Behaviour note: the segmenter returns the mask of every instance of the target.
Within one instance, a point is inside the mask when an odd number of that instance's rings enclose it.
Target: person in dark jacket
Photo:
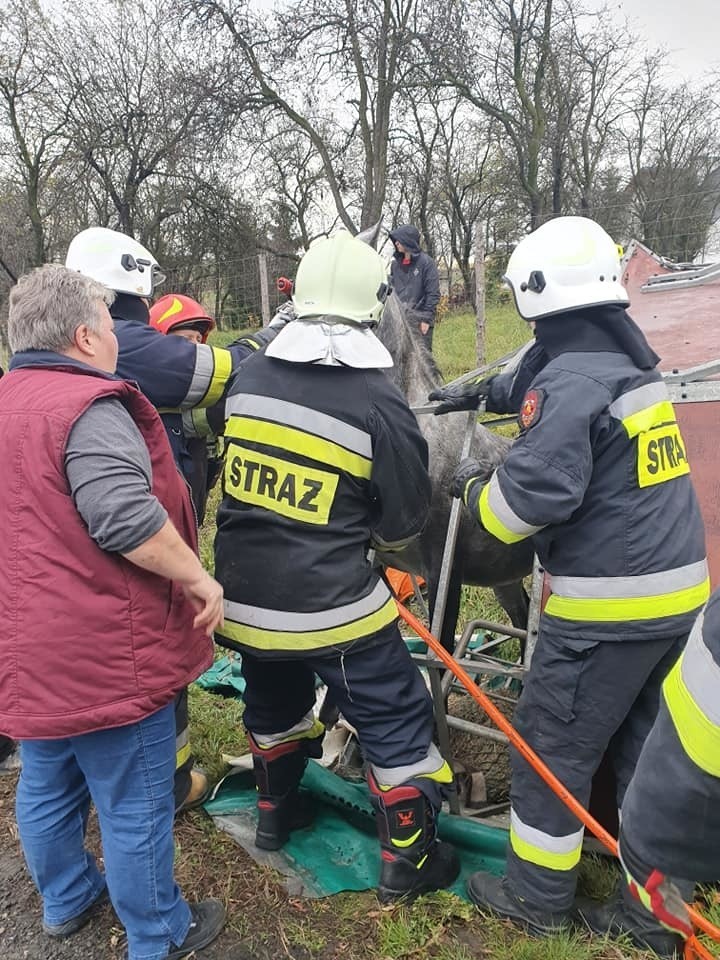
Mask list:
[[[453,489],[484,528],[506,544],[530,537],[552,588],[541,617],[538,642],[515,715],[517,729],[577,799],[587,806],[593,774],[608,749],[614,765],[619,807],[644,743],[657,715],[661,684],[683,647],[696,616],[710,593],[703,527],[683,440],[653,350],[627,314],[616,245],[600,226],[585,217],[551,219],[516,246],[505,273],[521,316],[536,323],[536,340],[549,358],[528,388],[519,411],[520,434],[504,462],[489,478],[472,459],[459,464]],[[473,902],[543,934],[565,924],[571,917],[584,828],[517,753],[512,755],[510,844],[504,880],[479,872],[468,881]],[[651,929],[628,916],[626,927],[635,939],[670,957],[677,946],[676,938],[661,929]]]
[[[420,233],[414,225],[400,225],[388,234],[395,247],[395,251],[391,265],[391,279],[393,290],[408,312],[421,340],[428,350],[432,350],[432,342],[436,311],[440,298],[439,277],[437,267],[433,259],[420,249]]]
[[[178,473],[158,414],[135,386],[114,376],[118,347],[108,308],[113,295],[101,285],[57,265],[46,265],[21,278],[10,294],[8,331],[14,353],[9,373],[0,380],[0,470],[4,489],[13,494],[0,499],[0,527],[14,533],[0,542],[0,656],[14,668],[0,672],[0,732],[21,741],[22,768],[16,799],[18,832],[30,873],[43,899],[43,929],[49,937],[66,938],[80,929],[108,896],[128,935],[128,960],[177,960],[207,946],[224,927],[224,907],[216,899],[189,906],[174,881],[173,790],[175,759],[174,695],[212,663],[211,631],[222,621],[222,589],[204,570],[196,554],[196,530],[188,489]],[[85,833],[91,800],[97,809],[103,848],[104,874],[85,845]]]
[[[369,780],[383,857],[378,896],[389,901],[448,886],[460,868],[454,848],[437,840],[437,815],[452,772],[432,742],[433,714],[428,691],[397,629],[397,608],[388,587],[368,559],[368,549],[401,550],[424,530],[431,495],[426,444],[406,401],[382,371],[393,362],[371,329],[379,320],[388,288],[386,269],[378,254],[361,241],[341,232],[310,247],[299,265],[293,298],[297,318],[264,350],[249,359],[227,395],[226,458],[215,548],[216,575],[226,590],[225,621],[217,635],[239,646],[246,683],[244,720],[254,761],[258,793],[257,845],[268,850],[282,847],[292,830],[307,823],[309,813],[298,788],[308,757],[320,757],[323,726],[313,715],[315,674],[325,682],[332,700],[355,729],[369,765]]]
[[[184,338],[164,336],[150,326],[149,304],[157,285],[165,280],[155,257],[143,245],[123,233],[101,227],[91,227],[78,233],[69,244],[65,266],[95,280],[114,292],[115,298],[110,308],[119,347],[117,375],[136,383],[156,409],[191,413],[217,407],[224,395],[234,372],[243,360],[273,338],[278,331],[266,329],[240,339],[228,348],[219,348],[203,343],[195,344]],[[177,696],[177,746],[176,807],[178,813],[197,807],[207,799],[210,789],[205,773],[195,768],[189,738],[187,690]],[[183,445],[174,447],[173,452],[178,456]]]
[[[161,410],[161,416],[177,462],[190,487],[199,527],[203,523],[208,496],[217,479],[222,459],[217,454],[217,441],[208,425],[206,409],[196,408],[189,411],[173,410]],[[149,310],[149,325],[163,334],[182,337],[195,344],[206,344],[211,331],[215,328],[215,322],[198,302],[185,294],[166,294],[158,299]]]
[[[619,854],[626,880],[616,898],[603,905],[587,901],[579,905],[579,917],[593,929],[620,935],[628,933],[628,916],[637,925],[657,926],[658,922],[684,939],[693,932],[685,901],[692,901],[696,882],[716,884],[720,876],[720,709],[720,591],[715,591],[694,625],[685,650],[664,681],[657,719],[644,745],[623,801],[619,839]]]

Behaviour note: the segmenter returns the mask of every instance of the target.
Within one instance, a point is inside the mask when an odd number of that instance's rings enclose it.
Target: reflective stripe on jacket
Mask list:
[[[216,542],[216,575],[225,588],[225,623],[219,633],[263,655],[299,656],[318,649],[330,652],[373,636],[396,621],[397,611],[388,589],[366,557],[370,544],[400,548],[422,532],[430,503],[426,444],[404,399],[381,371],[291,363],[257,354],[247,360],[227,399],[226,460]]]
[[[470,492],[469,504],[487,530],[506,544],[531,537],[541,563],[551,576],[552,593],[543,616],[554,620],[554,630],[591,639],[626,639],[680,635],[688,630],[709,592],[702,519],[691,481],[685,447],[665,385],[657,371],[640,371],[623,353],[575,353],[555,357],[535,378],[519,417],[526,426],[505,460],[482,491],[477,484]]]
[[[210,406],[222,398],[234,369],[241,360],[251,352],[249,348],[241,348],[237,356],[228,349],[215,347],[205,344],[194,344],[181,337],[166,336],[145,324],[115,316],[115,330],[119,346],[117,375],[134,382],[156,408],[182,410],[198,406],[205,407]]]
[[[697,881],[716,881],[720,875],[720,847],[717,842],[720,832],[720,592],[715,592],[693,628],[685,650],[665,681],[657,720],[646,742],[634,776],[627,790],[622,812],[621,848],[625,862],[634,876],[643,876],[643,868],[655,868],[674,876]]]

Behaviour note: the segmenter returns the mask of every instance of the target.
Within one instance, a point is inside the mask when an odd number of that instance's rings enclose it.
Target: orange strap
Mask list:
[[[481,692],[466,671],[445,649],[421,621],[402,604],[396,601],[400,616],[428,646],[438,658],[455,676],[501,731],[505,733],[511,743],[558,797],[585,826],[599,839],[615,857],[618,853],[617,842],[576,799],[518,733],[512,725],[486,695]],[[690,906],[689,913],[696,927],[720,944],[720,929],[714,925]],[[685,960],[693,960],[696,956],[702,960],[714,960],[713,955],[693,936],[686,941]]]

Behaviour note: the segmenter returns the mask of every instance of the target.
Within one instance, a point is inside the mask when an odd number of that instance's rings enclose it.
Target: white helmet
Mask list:
[[[116,293],[124,293],[142,297],[151,297],[155,287],[166,279],[159,269],[157,261],[145,247],[125,234],[104,227],[92,227],[82,231],[73,238],[67,252],[65,266],[97,281]]]
[[[549,220],[520,242],[511,255],[504,278],[512,290],[518,312],[527,321],[589,307],[608,304],[630,305],[627,293],[620,281],[621,271],[617,245],[600,225],[588,218],[569,216]]]
[[[324,322],[345,321],[373,327],[378,323],[389,291],[387,268],[379,254],[365,243],[343,230],[330,237],[322,239],[311,245],[299,264],[294,285],[293,301],[297,319],[322,318]]]

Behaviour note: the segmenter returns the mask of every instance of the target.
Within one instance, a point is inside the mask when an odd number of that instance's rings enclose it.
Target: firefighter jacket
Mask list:
[[[225,589],[225,623],[217,632],[260,656],[300,657],[309,653],[334,655],[361,641],[369,644],[397,619],[397,608],[387,587],[366,556],[372,544],[385,551],[400,549],[422,532],[429,508],[431,489],[427,469],[427,447],[405,399],[380,370],[288,362],[257,354],[246,361],[227,398],[225,435],[226,457],[215,547],[215,575]]]
[[[105,551],[93,541],[70,495],[64,460],[67,439],[76,420],[94,401],[111,396],[126,407],[147,444],[152,466],[152,491],[187,544],[196,549],[197,533],[187,488],[176,468],[158,414],[133,385],[64,357],[42,351],[30,351],[13,357],[13,370],[0,381],[0,479],[6,492],[0,512],[4,535],[0,540],[0,657],[13,668],[0,671],[0,731],[19,739],[68,737],[136,722],[167,704],[212,662],[212,645],[202,631],[192,627],[195,612],[180,586],[140,568],[118,554]]]
[[[488,394],[485,403],[485,410],[500,414],[517,414],[527,391],[535,377],[549,361],[549,357],[543,347],[532,339],[525,346],[516,362],[511,364],[501,373],[489,378],[487,382]]]
[[[204,344],[194,344],[180,337],[165,336],[148,325],[149,313],[143,301],[137,297],[121,294],[115,300],[110,311],[114,319],[119,348],[117,376],[135,382],[154,406],[161,410],[182,410],[198,407],[209,407],[221,400],[236,366],[260,344],[250,343],[251,337],[228,348],[219,348]]]
[[[720,876],[720,765],[720,592],[715,592],[693,627],[684,652],[664,682],[658,717],[645,745],[623,803],[620,840],[620,850],[624,864],[632,877],[643,882],[653,867],[674,877],[697,881],[716,882]]]
[[[709,591],[703,525],[692,483],[685,447],[665,385],[656,369],[639,369],[626,353],[610,350],[599,332],[600,350],[582,349],[555,355],[537,375],[525,396],[518,418],[521,432],[505,460],[484,488],[480,482],[468,484],[465,500],[488,532],[507,544],[531,537],[541,564],[550,576],[552,593],[543,612],[543,622],[561,636],[595,640],[626,640],[678,636],[688,632]]]

